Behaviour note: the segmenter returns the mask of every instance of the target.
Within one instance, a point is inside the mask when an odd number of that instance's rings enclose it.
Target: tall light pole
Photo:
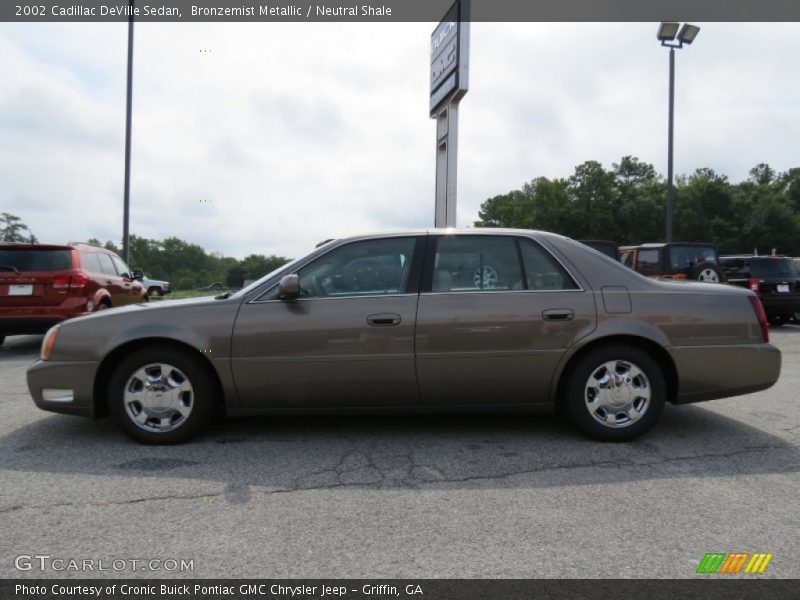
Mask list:
[[[125,263],[129,263],[129,223],[130,201],[130,178],[131,144],[132,92],[133,52],[133,36],[134,20],[133,16],[134,0],[129,0],[128,44],[127,63],[127,83],[126,116],[125,160],[124,171],[124,199],[122,253]]]
[[[662,46],[670,48],[669,59],[669,100],[668,133],[668,182],[666,220],[666,242],[672,242],[673,234],[674,189],[673,174],[673,148],[674,126],[674,94],[675,48],[682,48],[684,44],[689,45],[693,42],[699,32],[700,28],[689,24],[682,24],[675,22],[662,22],[659,28],[657,36]]]

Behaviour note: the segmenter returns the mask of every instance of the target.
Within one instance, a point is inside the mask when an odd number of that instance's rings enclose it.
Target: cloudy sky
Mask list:
[[[321,239],[366,231],[433,226],[435,124],[428,116],[428,43],[434,23],[369,24],[365,23],[232,24],[157,23],[136,25],[131,231],[140,236],[159,239],[173,235],[238,258],[253,253],[301,255]],[[666,173],[668,51],[654,39],[658,23],[610,24],[473,23],[469,91],[461,104],[458,225],[471,225],[484,199],[511,190],[538,176],[567,177],[583,160],[598,160],[608,167],[625,155],[636,155]],[[21,216],[41,241],[121,238],[125,108],[126,24],[117,23],[65,24],[4,24],[0,31],[0,210]],[[800,165],[800,24],[701,24],[696,43],[677,52],[676,117],[676,173],[708,166],[738,182],[760,161],[780,171]]]

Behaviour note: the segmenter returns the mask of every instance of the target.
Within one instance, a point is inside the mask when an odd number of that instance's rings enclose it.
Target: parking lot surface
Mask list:
[[[765,392],[690,406],[667,407],[657,428],[636,443],[603,445],[584,438],[555,416],[531,415],[231,418],[194,443],[173,447],[143,447],[128,440],[106,420],[95,421],[43,412],[34,407],[26,389],[25,370],[38,354],[41,337],[9,337],[0,353],[0,577],[406,577],[691,577],[706,552],[766,552],[774,555],[763,577],[800,577],[800,402],[800,326],[772,328],[771,339],[783,352],[783,370],[778,385]],[[17,556],[38,554],[64,559],[104,561],[140,559],[192,560],[192,571],[142,572],[127,563],[122,571],[17,570]]]

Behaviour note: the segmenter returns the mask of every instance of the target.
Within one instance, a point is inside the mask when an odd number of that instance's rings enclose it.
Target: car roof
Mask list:
[[[734,259],[788,259],[792,258],[785,255],[763,255],[743,254],[741,255],[727,255],[719,257],[721,260]]]
[[[28,249],[65,250],[72,250],[71,246],[63,244],[35,243],[22,242],[0,242],[0,248],[5,249],[15,248]]]
[[[367,233],[337,238],[333,240],[338,242],[385,237],[412,236],[439,235],[511,235],[530,236],[533,234],[545,236],[550,236],[568,239],[567,237],[556,233],[537,230],[525,229],[503,228],[432,228],[428,229],[400,230]]]
[[[692,242],[661,242],[657,243],[645,243],[637,245],[628,245],[619,247],[622,250],[628,250],[637,248],[648,249],[656,249],[668,246],[679,246],[702,247],[715,247],[714,243]]]

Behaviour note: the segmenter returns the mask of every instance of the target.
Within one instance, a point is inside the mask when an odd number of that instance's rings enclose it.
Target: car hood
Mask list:
[[[77,323],[95,320],[101,320],[127,317],[134,313],[139,313],[145,311],[148,313],[161,314],[173,311],[179,311],[197,307],[202,307],[228,301],[229,299],[216,300],[214,296],[206,296],[208,297],[193,298],[155,302],[149,302],[133,304],[100,311],[77,317],[65,322],[65,324],[72,323]]]

